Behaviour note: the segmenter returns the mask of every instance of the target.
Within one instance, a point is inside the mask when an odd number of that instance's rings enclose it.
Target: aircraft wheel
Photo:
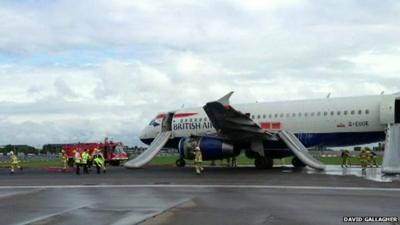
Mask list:
[[[296,157],[295,156],[292,160],[292,165],[297,168],[301,168],[306,166],[301,160]]]
[[[181,159],[176,160],[176,166],[179,167],[185,167],[186,163],[184,159],[180,158]]]
[[[256,168],[259,169],[269,169],[273,167],[273,160],[271,158],[267,157],[257,157],[254,162]]]

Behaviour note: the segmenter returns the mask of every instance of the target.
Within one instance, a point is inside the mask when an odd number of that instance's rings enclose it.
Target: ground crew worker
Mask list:
[[[79,175],[80,173],[80,169],[82,158],[80,153],[78,153],[80,152],[76,150],[72,151],[74,152],[74,160],[76,168],[76,174]]]
[[[98,148],[94,148],[94,150],[90,152],[88,149],[89,156],[88,163],[87,163],[89,171],[90,171],[91,167],[92,167],[94,162],[93,160],[94,154],[95,156],[97,149],[98,151]]]
[[[93,161],[96,166],[97,172],[97,174],[100,174],[100,169],[103,169],[103,172],[106,173],[105,162],[104,156],[103,155],[100,150],[96,149],[95,155],[93,157]]]
[[[89,152],[88,154],[88,149],[85,149],[83,153],[82,151],[81,159],[82,157],[81,163],[83,167],[83,171],[86,175],[87,174],[89,173],[88,168],[88,161],[90,157]]]
[[[367,152],[366,149],[362,149],[359,155],[360,159],[360,163],[363,171],[364,170],[365,170],[368,164],[368,159],[369,157]]]
[[[196,174],[200,175],[204,170],[204,168],[202,166],[202,154],[200,149],[197,145],[197,148],[196,146],[194,150],[195,156],[195,162],[194,160],[195,164]]]
[[[68,156],[64,150],[61,150],[60,156],[61,154],[61,158],[63,165],[62,171],[65,172],[66,172],[67,168],[68,158]]]
[[[23,168],[19,165],[19,161],[17,157],[12,150],[10,153],[10,173],[13,174],[14,174],[15,170],[13,169],[17,168],[21,170],[21,172]]]

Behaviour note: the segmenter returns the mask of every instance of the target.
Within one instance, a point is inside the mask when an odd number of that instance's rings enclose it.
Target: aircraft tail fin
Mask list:
[[[232,91],[230,92],[224,96],[217,100],[217,102],[219,102],[224,105],[229,105],[230,103],[230,98],[234,92]]]

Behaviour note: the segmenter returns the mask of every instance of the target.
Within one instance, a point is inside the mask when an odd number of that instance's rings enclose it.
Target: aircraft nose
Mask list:
[[[146,130],[148,129],[145,128],[143,129],[142,130],[140,133],[139,138],[143,143],[144,138],[145,140],[147,135],[146,132],[147,134]]]
[[[145,127],[141,132],[139,136],[139,138],[143,144],[144,143],[147,144],[147,145],[151,143],[151,138],[149,136],[149,132],[148,127]]]

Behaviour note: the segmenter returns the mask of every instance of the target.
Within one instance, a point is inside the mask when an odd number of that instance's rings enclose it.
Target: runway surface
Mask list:
[[[342,224],[343,216],[400,216],[400,182],[398,177],[382,177],[379,169],[369,168],[365,174],[360,173],[360,168],[343,169],[339,167],[328,167],[327,172],[317,172],[311,169],[298,170],[290,167],[282,167],[269,170],[258,170],[249,167],[231,168],[206,168],[205,174],[198,176],[194,174],[193,168],[149,167],[137,170],[128,170],[124,168],[110,168],[106,174],[91,174],[78,176],[72,173],[65,174],[44,169],[26,170],[19,174],[9,175],[6,169],[0,169],[0,212],[1,224],[179,224]],[[369,224],[394,224],[392,223],[365,223]]]

